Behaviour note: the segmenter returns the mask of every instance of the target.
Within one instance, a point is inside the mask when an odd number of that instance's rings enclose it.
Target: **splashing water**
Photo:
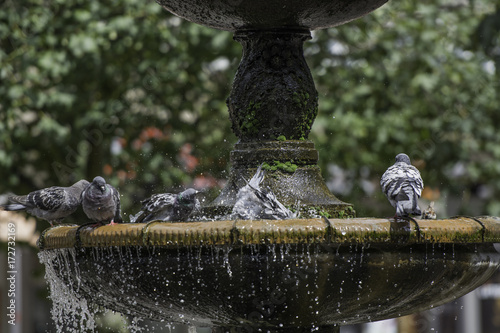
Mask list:
[[[98,325],[94,317],[100,308],[89,301],[130,316],[124,326],[132,333],[151,332],[143,329],[145,319],[160,322],[162,327],[169,327],[169,322],[206,327],[224,325],[254,328],[255,320],[285,327],[298,327],[307,322],[319,326],[328,323],[340,324],[377,320],[408,311],[409,298],[420,301],[421,292],[432,286],[440,286],[440,300],[454,298],[462,280],[482,282],[488,271],[494,272],[499,265],[478,255],[471,261],[469,252],[464,254],[454,247],[420,245],[395,253],[367,244],[303,244],[269,244],[180,246],[154,247],[116,247],[46,250],[40,252],[39,257],[46,268],[46,275],[53,303],[52,316],[58,333],[95,332]],[[405,289],[405,281],[416,272],[427,271],[422,277],[418,288],[411,286]],[[467,272],[467,278],[454,274],[455,270],[442,271],[449,265],[456,265],[456,269]],[[392,292],[380,292],[388,287]]]
[[[80,279],[72,279],[71,266],[78,270],[78,266],[74,265],[75,261],[75,249],[63,249],[65,250],[39,252],[38,256],[41,263],[45,265],[45,280],[49,283],[50,297],[53,303],[51,314],[57,330],[57,332],[80,333],[89,332],[94,332],[95,328],[95,315],[97,311],[96,307],[91,307],[84,298],[81,297],[74,291],[80,287]],[[80,272],[75,271],[75,276],[80,276]],[[62,280],[66,278],[67,284]],[[73,264],[69,263],[73,260]]]

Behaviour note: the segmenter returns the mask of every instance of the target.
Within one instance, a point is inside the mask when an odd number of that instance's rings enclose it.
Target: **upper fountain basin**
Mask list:
[[[363,16],[383,5],[388,0],[311,0],[307,1],[299,0],[188,0],[181,1],[176,0],[156,0],[159,4],[169,11],[192,22],[218,29],[231,31],[242,30],[296,29],[307,29],[312,30],[326,28],[340,25]]]

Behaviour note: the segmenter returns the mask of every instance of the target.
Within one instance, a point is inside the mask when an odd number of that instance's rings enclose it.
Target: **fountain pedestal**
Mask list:
[[[303,55],[303,42],[311,37],[308,30],[284,30],[282,31],[239,31],[235,33],[234,39],[243,45],[243,56],[234,80],[231,93],[227,101],[233,131],[237,135],[241,142],[253,142],[283,139],[284,140],[305,140],[308,136],[312,125],[318,111],[318,96],[313,79]]]
[[[231,93],[227,101],[233,131],[240,139],[231,155],[232,164],[227,185],[216,200],[203,209],[203,215],[210,217],[229,214],[235,204],[237,192],[253,175],[260,164],[267,171],[263,186],[272,190],[283,204],[299,211],[301,217],[316,217],[321,215],[329,217],[354,217],[355,213],[351,205],[338,200],[326,187],[317,164],[318,154],[312,142],[306,141],[318,111],[318,96],[313,79],[303,55],[303,42],[311,37],[309,31],[302,29],[283,29],[279,30],[248,30],[237,31],[234,38],[243,45],[243,57],[235,77]]]
[[[234,149],[231,153],[231,168],[227,184],[220,194],[215,200],[202,210],[202,214],[208,216],[219,216],[229,214],[236,201],[236,194],[240,188],[246,185],[246,181],[251,179],[256,170],[257,166],[261,165],[268,171],[262,185],[272,190],[283,204],[300,211],[300,217],[311,217],[318,216],[347,218],[356,216],[352,206],[339,200],[328,190],[320,173],[320,169],[317,165],[318,153],[311,141],[294,140],[296,141],[283,141],[241,142],[236,144]]]

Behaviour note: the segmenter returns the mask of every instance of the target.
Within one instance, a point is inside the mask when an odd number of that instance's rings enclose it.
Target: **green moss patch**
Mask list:
[[[273,161],[272,163],[268,163],[264,162],[262,165],[262,169],[270,171],[279,171],[277,170],[284,172],[293,173],[297,170],[298,166],[297,165],[292,163],[293,161],[282,162],[278,161]]]
[[[261,107],[261,103],[250,102],[245,112],[245,116],[240,120],[240,129],[242,133],[252,135],[257,134],[260,130],[260,126],[259,121],[257,117],[257,112]]]

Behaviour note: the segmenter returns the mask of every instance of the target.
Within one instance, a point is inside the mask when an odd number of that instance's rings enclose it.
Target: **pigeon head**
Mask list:
[[[98,176],[94,178],[92,183],[94,186],[95,187],[99,189],[104,193],[106,190],[106,182],[103,177],[99,176]]]
[[[182,192],[178,195],[178,202],[181,204],[185,205],[189,205],[194,203],[196,198],[195,197],[197,193],[199,193],[200,192],[194,189],[190,188]]]
[[[410,159],[407,154],[401,153],[396,156],[395,161],[396,163],[401,162],[411,165]]]

